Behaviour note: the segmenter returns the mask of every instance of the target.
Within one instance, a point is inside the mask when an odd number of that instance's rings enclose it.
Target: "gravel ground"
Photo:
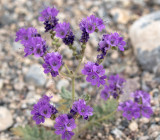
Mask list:
[[[89,130],[82,134],[79,139],[84,140],[144,140],[160,140],[160,64],[159,60],[157,66],[153,71],[146,69],[138,60],[137,55],[135,52],[134,43],[129,35],[129,30],[133,23],[135,21],[142,17],[160,9],[160,3],[156,0],[123,0],[119,1],[113,0],[114,1],[104,0],[100,1],[96,0],[82,0],[78,1],[70,0],[44,0],[46,1],[38,0],[1,0],[0,3],[0,77],[0,118],[2,118],[0,124],[0,140],[17,140],[21,139],[11,133],[11,128],[19,126],[19,125],[34,124],[31,118],[30,111],[34,103],[45,93],[49,94],[52,93],[54,97],[53,101],[57,102],[61,99],[58,93],[63,85],[70,90],[70,81],[56,77],[53,81],[50,77],[43,74],[43,70],[41,66],[42,60],[30,56],[24,59],[23,47],[18,43],[14,42],[16,31],[21,27],[35,26],[43,35],[47,39],[48,35],[43,33],[44,29],[43,25],[38,20],[39,13],[45,5],[55,5],[60,11],[59,17],[60,21],[69,21],[73,28],[77,39],[81,36],[78,30],[78,23],[82,18],[94,13],[96,15],[102,18],[105,22],[107,31],[110,32],[117,31],[122,34],[127,42],[127,47],[124,53],[113,52],[108,54],[107,58],[103,63],[107,73],[120,73],[128,80],[126,88],[129,92],[138,89],[142,89],[149,92],[151,95],[151,102],[154,112],[154,114],[150,120],[144,118],[128,121],[119,114],[117,114],[116,121],[111,123],[102,123],[101,128],[94,127],[92,131]],[[97,43],[100,38],[101,34],[97,35],[93,34],[88,44],[85,56],[85,60],[95,60]],[[84,90],[92,95],[98,103],[99,97],[97,93],[99,90],[89,84],[84,83],[84,78],[80,83],[75,86],[78,93]],[[68,65],[73,68],[77,65],[77,62],[72,62],[72,58],[70,54],[70,50],[66,49],[63,44],[61,50]]]

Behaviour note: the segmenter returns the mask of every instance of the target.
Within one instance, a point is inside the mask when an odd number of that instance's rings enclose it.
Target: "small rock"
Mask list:
[[[153,72],[155,68],[160,62],[160,44],[159,40],[160,36],[160,30],[156,30],[159,29],[160,29],[160,11],[158,11],[147,15],[143,16],[132,25],[129,31],[129,36],[130,36],[134,51],[135,55],[136,55],[137,59],[144,70],[147,70]]]
[[[91,139],[91,135],[87,134],[86,139],[89,140]]]
[[[1,121],[0,126],[0,131],[1,131],[5,130],[12,126],[13,122],[13,117],[9,110],[5,107],[0,107],[0,123]]]
[[[129,124],[129,129],[132,131],[138,131],[138,124],[134,121]]]
[[[153,0],[154,3],[160,5],[160,0]]]
[[[2,89],[3,85],[3,79],[0,79],[0,89]]]
[[[60,80],[57,84],[58,91],[59,89],[60,91],[62,87],[66,87],[65,88],[69,86],[69,81],[65,79]]]
[[[117,128],[116,128],[110,132],[116,136],[116,138],[122,138],[120,137],[124,136],[123,132]]]
[[[144,124],[145,124],[149,123],[149,119],[145,118],[141,118],[140,121]]]
[[[158,136],[160,133],[159,131],[154,131],[156,132],[153,132],[150,136],[155,139],[157,136],[158,138]]]
[[[148,131],[149,134],[154,133],[152,132],[160,131],[160,126],[153,124],[152,124]]]
[[[36,84],[34,85],[40,86],[44,86],[46,82],[46,76],[43,71],[41,67],[43,66],[37,64],[33,64],[29,69],[29,70],[25,76],[25,80],[29,83]]]
[[[53,125],[54,121],[49,118],[45,118],[45,122],[40,124],[47,127],[53,127]]]
[[[26,97],[26,103],[30,104],[31,105],[35,104],[41,97],[40,95],[35,94],[35,92],[32,92],[32,91],[28,93]]]
[[[98,134],[98,137],[102,138],[100,137],[102,137],[102,133],[98,132],[97,136]]]
[[[27,108],[27,104],[25,103],[24,102],[21,106],[22,109],[26,109]]]
[[[113,135],[109,135],[108,140],[113,140],[115,139],[111,136]]]
[[[158,135],[158,137],[154,140],[160,140],[160,135]]]
[[[23,47],[21,43],[17,42],[13,42],[13,49],[16,51],[18,51],[22,49]]]
[[[141,136],[139,140],[149,140],[151,138],[148,136],[142,136],[142,138]]]
[[[130,19],[130,12],[128,10],[117,8],[113,8],[111,11],[111,15],[113,16],[113,20],[117,21],[119,23],[123,24],[127,24]]]

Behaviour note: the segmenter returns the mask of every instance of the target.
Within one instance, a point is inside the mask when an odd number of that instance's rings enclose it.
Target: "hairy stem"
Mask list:
[[[66,64],[65,62],[64,66],[69,74],[71,74],[71,71],[70,70]]]

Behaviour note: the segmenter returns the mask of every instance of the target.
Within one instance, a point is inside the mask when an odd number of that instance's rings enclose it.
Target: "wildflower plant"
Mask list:
[[[122,116],[129,120],[134,118],[136,119],[142,116],[149,118],[153,113],[150,102],[150,97],[149,93],[142,91],[138,90],[131,94],[131,99],[120,103],[120,96],[122,96],[124,91],[123,90],[126,80],[118,75],[106,75],[102,63],[108,51],[115,50],[124,51],[126,43],[121,35],[117,32],[104,34],[98,44],[97,50],[99,53],[96,57],[96,61],[94,62],[89,61],[85,63],[83,68],[80,73],[80,66],[82,65],[87,43],[90,37],[93,32],[100,32],[105,29],[104,21],[100,18],[96,17],[95,15],[91,15],[81,20],[79,27],[82,33],[79,39],[79,43],[81,47],[80,53],[74,45],[75,37],[73,32],[69,23],[65,22],[60,23],[57,17],[59,11],[54,7],[48,7],[41,12],[39,17],[39,21],[43,22],[45,28],[45,32],[50,34],[52,40],[52,44],[54,47],[54,51],[50,52],[47,43],[41,36],[36,29],[32,27],[19,29],[16,34],[16,41],[20,41],[24,47],[25,57],[29,55],[34,55],[35,57],[39,57],[43,59],[43,63],[42,65],[45,74],[50,74],[52,77],[61,76],[71,79],[72,83],[72,93],[66,90],[67,89],[62,89],[61,96],[64,99],[63,106],[66,106],[66,110],[61,110],[60,106],[54,106],[50,103],[51,97],[44,95],[33,107],[31,113],[36,124],[44,123],[46,118],[51,118],[49,119],[55,120],[54,125],[54,131],[56,135],[60,135],[63,140],[68,140],[72,139],[74,135],[80,133],[80,131],[75,131],[78,126],[78,120],[82,119],[88,122],[85,128],[96,122],[97,123],[107,119],[111,115],[112,115],[118,111],[122,111]],[[101,100],[108,101],[113,99],[117,108],[109,113],[105,109],[105,113],[103,117],[99,117],[96,113],[96,109],[101,107],[90,106],[89,103],[90,98],[89,95],[83,95],[79,97],[75,92],[75,79],[83,77],[81,76],[86,76],[86,81],[97,88],[101,87],[103,88],[99,94]],[[75,71],[71,71],[68,66],[64,63],[62,54],[60,54],[59,49],[61,47],[60,38],[66,46],[73,51],[73,57],[79,61],[79,63]],[[67,72],[62,72],[62,67],[66,67],[65,68]],[[97,118],[97,120],[93,122],[93,118]]]

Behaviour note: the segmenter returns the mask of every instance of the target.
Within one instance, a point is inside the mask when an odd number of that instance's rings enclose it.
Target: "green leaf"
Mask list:
[[[83,99],[87,102],[88,100],[89,102],[91,98],[90,95],[86,94],[84,94],[80,97]]]
[[[61,89],[61,93],[60,94],[63,99],[67,99],[71,100],[72,99],[72,95],[71,92],[70,92],[63,87]]]
[[[90,120],[96,120],[111,113],[117,109],[118,104],[117,100],[113,99],[108,100],[106,103],[103,103],[97,106],[94,106],[94,114],[91,118],[90,116]],[[113,114],[109,119],[109,120],[114,119]]]
[[[54,131],[46,130],[46,129],[42,127],[38,127],[36,126],[32,127],[28,125],[24,126],[26,127],[19,126],[15,128],[12,129],[12,132],[16,135],[21,137],[22,139],[23,140],[57,140],[57,136],[52,132]]]

